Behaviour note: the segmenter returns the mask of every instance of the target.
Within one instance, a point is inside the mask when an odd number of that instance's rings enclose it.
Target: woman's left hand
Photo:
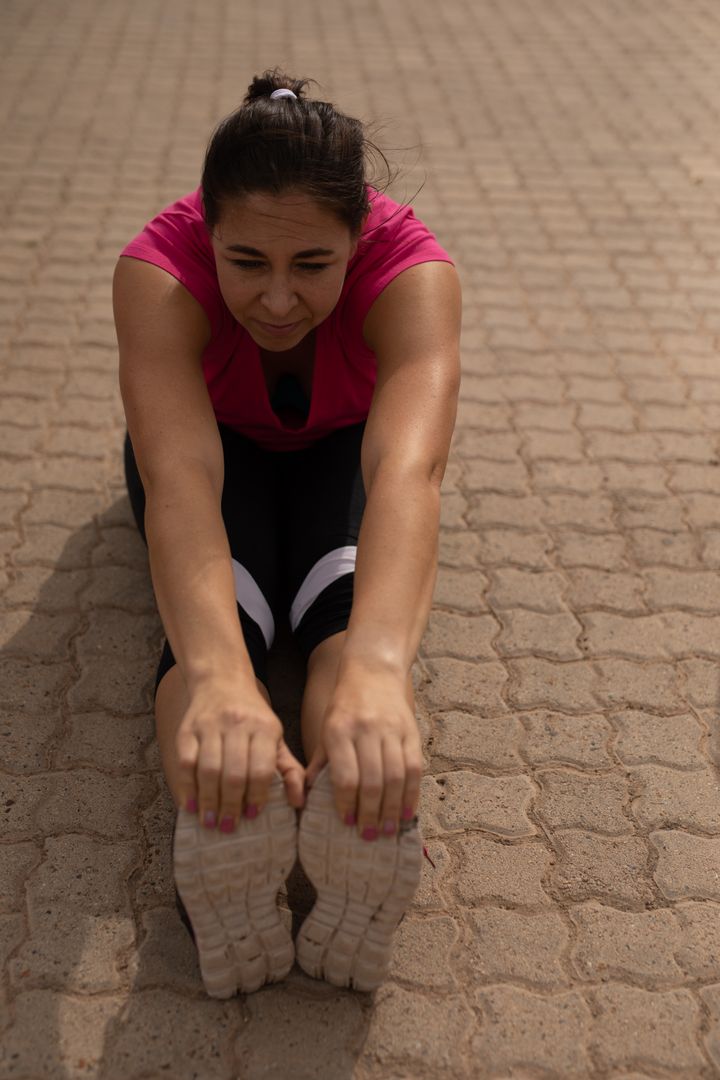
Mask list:
[[[328,761],[338,812],[348,826],[356,825],[364,839],[373,840],[380,834],[391,835],[397,831],[402,820],[411,820],[415,815],[419,798],[423,761],[420,737],[413,710],[408,701],[405,680],[396,674],[360,671],[340,677],[327,711],[320,742],[307,769],[306,782],[310,787],[324,764]]]

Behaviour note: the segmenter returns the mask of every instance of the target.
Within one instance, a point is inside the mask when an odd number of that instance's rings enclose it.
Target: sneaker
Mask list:
[[[296,858],[297,838],[296,811],[287,804],[282,778],[277,773],[271,784],[268,802],[256,819],[241,818],[231,834],[202,827],[198,815],[178,810],[173,846],[175,881],[181,904],[185,910],[197,948],[201,973],[208,995],[217,998],[229,998],[237,992],[248,993],[285,977],[293,965],[294,951],[291,935],[281,919],[277,904],[278,890],[291,871]]]
[[[308,794],[297,837],[300,863],[318,893],[315,905],[303,924],[296,940],[297,962],[309,976],[323,979],[337,986],[350,987],[360,991],[372,991],[382,983],[391,960],[393,934],[419,884],[423,855],[423,845],[417,820],[403,825],[399,833],[389,837],[381,834],[376,841],[363,841],[355,827],[349,827],[341,821],[335,805],[329,769],[325,766]]]

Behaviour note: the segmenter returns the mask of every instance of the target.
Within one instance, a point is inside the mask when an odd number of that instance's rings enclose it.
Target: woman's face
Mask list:
[[[256,192],[227,205],[212,237],[220,290],[230,312],[262,349],[275,352],[290,350],[330,314],[339,299],[348,263],[358,246],[349,228],[330,211],[302,192],[293,192],[277,196]]]

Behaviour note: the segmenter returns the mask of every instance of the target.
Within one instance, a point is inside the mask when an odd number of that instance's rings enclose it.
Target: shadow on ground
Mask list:
[[[175,910],[170,850],[174,810],[162,773],[153,731],[152,692],[162,636],[149,580],[145,549],[135,529],[125,497],[71,535],[50,558],[18,562],[8,596],[17,630],[5,647],[11,674],[4,745],[10,780],[4,836],[18,883],[9,918],[15,937],[9,965],[15,1021],[6,1033],[3,1074],[9,1078],[41,1074],[49,1080],[171,1075],[174,1080],[325,1078],[351,1077],[369,1026],[371,1000],[309,979],[296,967],[284,983],[222,1003],[208,998],[201,983],[194,947]],[[299,707],[305,669],[288,631],[281,630],[271,657],[269,689],[293,751],[299,753]],[[313,901],[310,885],[296,868],[281,904],[296,930]],[[28,932],[23,941],[22,896],[24,882]]]

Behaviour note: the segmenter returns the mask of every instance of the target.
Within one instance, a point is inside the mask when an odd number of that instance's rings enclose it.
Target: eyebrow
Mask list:
[[[293,258],[310,258],[318,256],[331,256],[335,254],[334,250],[317,247],[318,248],[309,249],[296,253]],[[255,257],[266,258],[265,254],[258,250],[252,247],[238,244],[230,245],[225,250],[248,255]]]

